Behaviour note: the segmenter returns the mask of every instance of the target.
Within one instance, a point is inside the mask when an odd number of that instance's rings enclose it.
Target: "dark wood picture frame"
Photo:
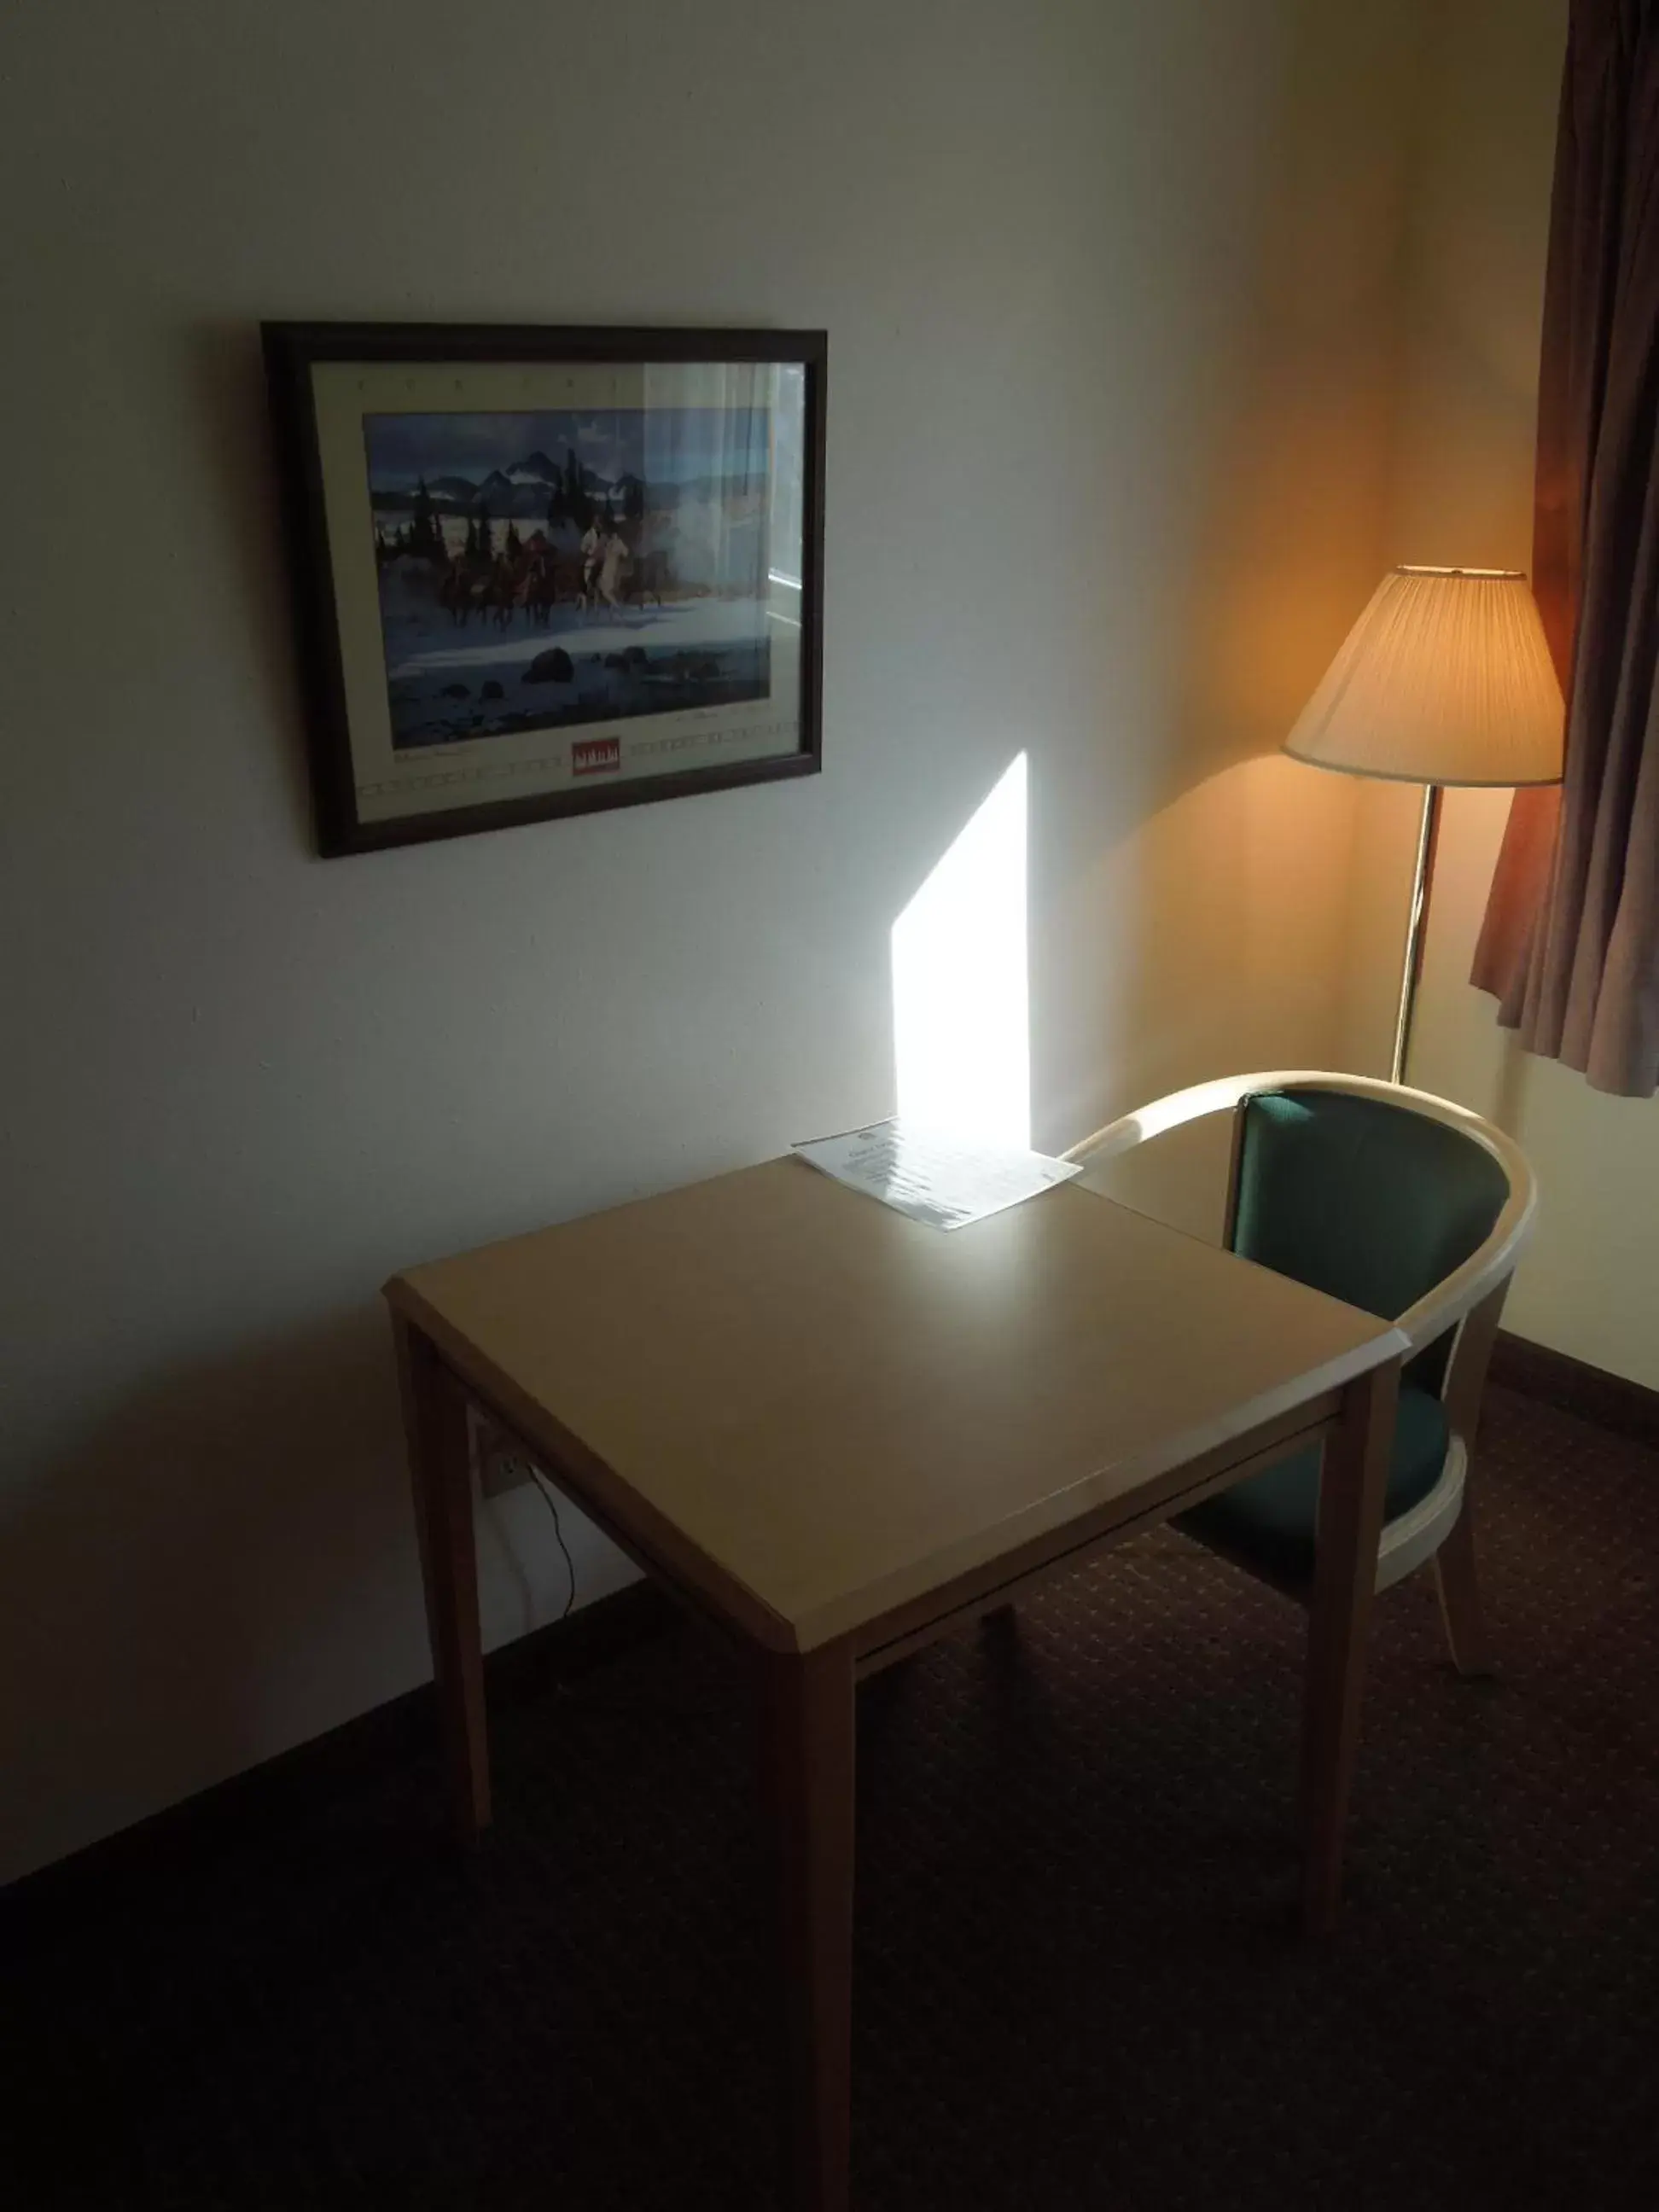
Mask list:
[[[309,757],[319,851],[332,857],[814,774],[822,763],[822,617],[827,343],[824,331],[596,326],[269,322],[261,325],[307,706]],[[784,755],[706,763],[574,789],[544,791],[381,819],[363,819],[360,811],[313,374],[314,364],[339,362],[435,366],[494,364],[781,363],[804,369],[805,416],[801,447],[800,630],[797,748]]]

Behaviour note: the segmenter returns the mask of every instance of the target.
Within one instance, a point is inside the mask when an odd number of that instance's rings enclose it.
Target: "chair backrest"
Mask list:
[[[1389,1099],[1339,1089],[1286,1087],[1242,1097],[1228,1241],[1239,1254],[1386,1319],[1400,1317],[1472,1256],[1489,1237],[1510,1194],[1510,1177],[1492,1151],[1455,1126]],[[1420,1352],[1406,1370],[1413,1382],[1438,1392],[1452,1339],[1449,1331]]]

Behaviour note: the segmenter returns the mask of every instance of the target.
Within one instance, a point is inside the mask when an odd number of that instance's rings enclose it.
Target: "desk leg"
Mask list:
[[[1399,1362],[1394,1361],[1350,1382],[1345,1390],[1339,1427],[1327,1440],[1320,1486],[1317,1545],[1307,1656],[1302,1771],[1304,1843],[1303,1920],[1307,1933],[1328,1933],[1334,1925],[1340,1896],[1343,1838],[1358,1745],[1367,1627],[1374,1594],[1386,1486],[1397,1407]]]
[[[412,1480],[428,1630],[437,1692],[447,1786],[454,1826],[464,1844],[475,1844],[491,1818],[476,1552],[465,1395],[422,1333],[393,1315],[407,1450]]]
[[[852,1651],[839,1644],[802,1656],[765,1654],[765,1758],[778,1859],[789,2075],[789,2128],[793,2212],[846,2212],[849,2203],[855,1701]]]

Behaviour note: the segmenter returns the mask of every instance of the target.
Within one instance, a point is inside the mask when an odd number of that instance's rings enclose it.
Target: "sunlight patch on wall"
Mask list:
[[[1027,760],[1023,753],[1015,759],[892,927],[891,936],[895,1050],[898,1113],[956,1134],[1029,1145],[1030,1130],[1027,904]]]

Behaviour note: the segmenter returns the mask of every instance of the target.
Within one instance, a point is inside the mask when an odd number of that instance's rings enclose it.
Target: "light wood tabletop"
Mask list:
[[[1333,1915],[1357,1725],[1361,1653],[1402,1339],[1390,1325],[1071,1184],[952,1233],[922,1225],[788,1158],[406,1271],[386,1285],[398,1337],[433,1644],[458,1823],[474,1836],[489,1817],[465,1405],[474,1398],[638,1561],[755,1651],[769,1721],[798,2060],[795,2202],[819,2209],[846,2204],[854,1680],[1146,1522],[1162,1518],[1308,1441],[1328,1440],[1304,1729],[1305,1917],[1317,1925]]]

